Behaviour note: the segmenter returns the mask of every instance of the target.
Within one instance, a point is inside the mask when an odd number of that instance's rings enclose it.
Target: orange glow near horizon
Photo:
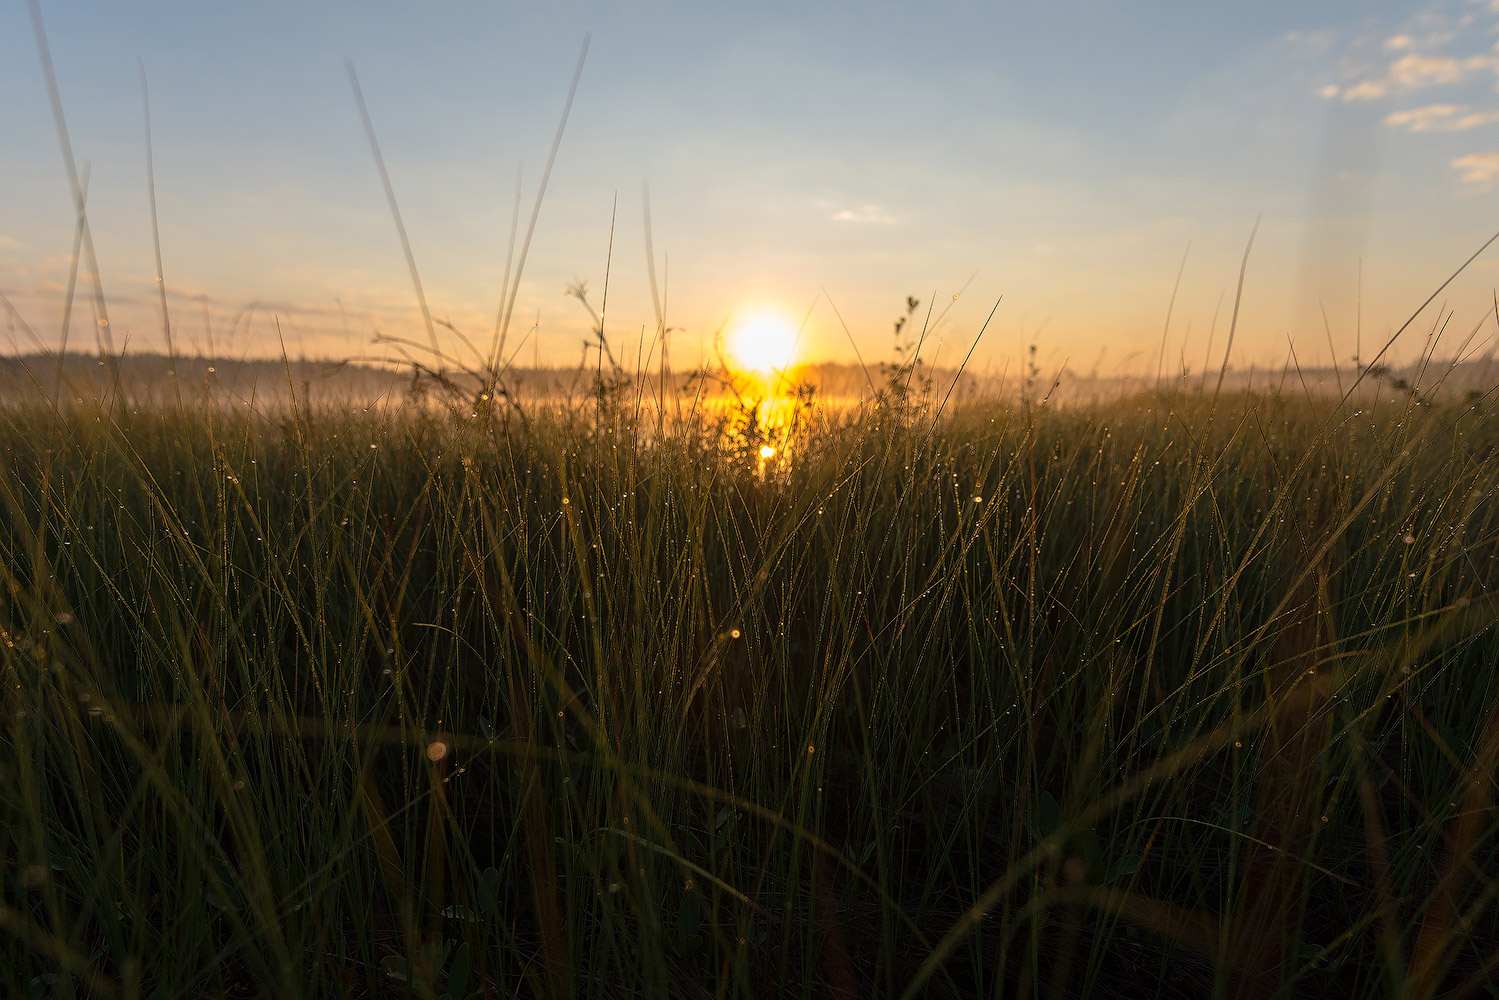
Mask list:
[[[798,339],[795,329],[783,319],[773,313],[765,312],[752,315],[738,325],[732,335],[730,349],[732,360],[739,366],[763,375],[771,375],[785,370],[794,360]]]

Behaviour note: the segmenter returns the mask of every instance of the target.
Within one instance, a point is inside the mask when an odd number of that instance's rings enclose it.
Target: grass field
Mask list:
[[[1404,388],[1375,377],[1345,401],[1296,391],[1219,394],[1178,383],[1106,402],[1058,407],[1029,396],[940,406],[941,395],[800,412],[794,425],[766,429],[687,407],[663,421],[607,394],[568,408],[351,407],[326,401],[229,408],[158,402],[14,403],[0,410],[0,682],[0,992],[15,997],[900,997],[1487,997],[1499,975],[1499,678],[1499,452],[1492,396]]]

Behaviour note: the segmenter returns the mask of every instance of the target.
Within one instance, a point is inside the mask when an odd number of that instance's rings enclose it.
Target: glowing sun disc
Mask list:
[[[797,337],[792,327],[778,317],[764,315],[751,318],[737,329],[733,335],[731,349],[734,359],[740,366],[767,374],[786,368],[793,359]]]

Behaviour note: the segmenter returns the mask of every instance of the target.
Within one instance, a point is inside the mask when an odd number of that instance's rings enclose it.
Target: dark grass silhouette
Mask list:
[[[1063,409],[1029,400],[936,407],[932,397],[802,413],[768,460],[745,450],[706,409],[670,418],[592,399],[528,411],[307,405],[291,383],[286,401],[251,407],[164,401],[9,405],[0,416],[0,554],[0,825],[0,988],[14,996],[866,996],[1482,996],[1496,953],[1494,767],[1499,748],[1495,421],[1487,401],[1380,390],[1357,401],[1268,392],[1203,396],[1177,388]]]

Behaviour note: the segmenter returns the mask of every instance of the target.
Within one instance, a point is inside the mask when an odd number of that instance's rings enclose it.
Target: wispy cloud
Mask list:
[[[1315,92],[1324,100],[1374,105],[1387,128],[1424,137],[1433,146],[1431,167],[1443,164],[1455,173],[1456,187],[1469,195],[1499,190],[1499,151],[1453,148],[1446,136],[1499,125],[1499,43],[1499,0],[1468,0],[1456,3],[1433,0],[1382,30],[1355,35],[1339,55],[1331,76],[1318,79]]]
[[[22,248],[22,244],[17,240],[0,233],[0,249],[18,249]]]
[[[1431,86],[1458,83],[1472,73],[1499,68],[1499,63],[1492,54],[1479,54],[1460,59],[1452,56],[1432,55],[1422,55],[1411,53],[1396,60],[1389,68],[1390,79],[1401,87],[1414,90]]]
[[[1461,172],[1461,180],[1465,183],[1486,190],[1492,187],[1495,179],[1499,177],[1499,151],[1488,151],[1467,154],[1452,160],[1450,165]]]
[[[1389,92],[1389,84],[1382,80],[1367,80],[1345,88],[1342,92],[1342,96],[1345,101],[1374,100],[1387,96]]]
[[[842,209],[832,215],[832,220],[838,222],[866,223],[884,225],[894,224],[896,220],[880,205],[866,204],[856,209]]]
[[[1386,124],[1396,127],[1402,127],[1412,132],[1442,132],[1463,131],[1499,121],[1499,111],[1474,112],[1467,105],[1449,104],[1433,104],[1395,112],[1385,117]]]
[[[1388,96],[1462,84],[1480,76],[1499,77],[1499,48],[1464,52],[1449,51],[1488,34],[1477,23],[1476,15],[1466,14],[1456,20],[1434,9],[1412,16],[1403,29],[1380,40],[1376,37],[1360,39],[1343,61],[1342,83],[1326,85],[1319,91],[1324,98],[1340,97],[1346,101],[1380,100]]]

